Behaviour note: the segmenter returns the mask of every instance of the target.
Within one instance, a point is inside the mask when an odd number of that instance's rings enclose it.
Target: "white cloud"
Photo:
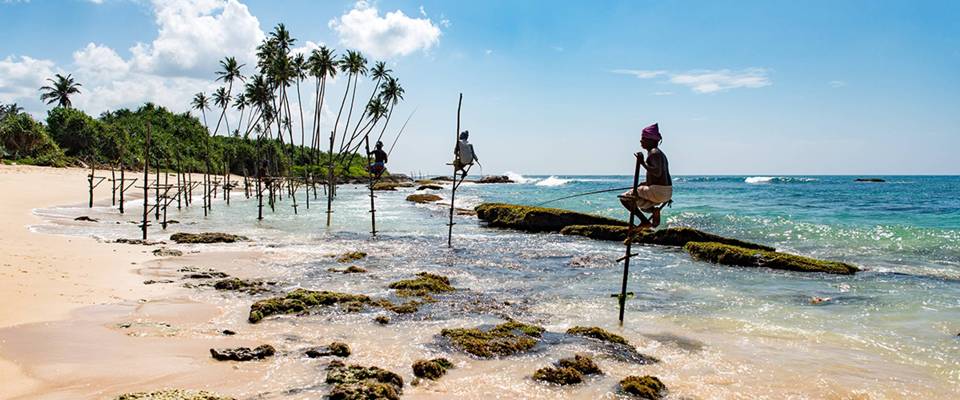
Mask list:
[[[59,72],[52,61],[46,60],[40,60],[25,56],[17,58],[10,56],[4,59],[0,59],[0,103],[12,103],[17,102],[23,104],[25,100],[32,99],[39,101],[39,88],[47,84],[46,79]]]
[[[330,20],[328,26],[337,32],[341,44],[364,52],[379,58],[404,56],[420,50],[426,51],[438,44],[441,33],[440,29],[428,18],[412,18],[407,16],[400,10],[388,12],[381,17],[377,8],[363,1],[358,1],[350,11],[336,19]]]
[[[666,82],[679,85],[685,86],[697,93],[712,93],[741,88],[759,88],[773,85],[765,68],[749,68],[737,71],[728,69],[714,70],[697,70],[680,73],[661,70],[638,70],[620,69],[611,71],[616,73],[633,75],[641,79],[650,79],[662,76],[667,76]]]
[[[491,49],[486,49],[485,51],[485,55],[489,55],[488,56],[492,54],[493,52],[493,50]]]

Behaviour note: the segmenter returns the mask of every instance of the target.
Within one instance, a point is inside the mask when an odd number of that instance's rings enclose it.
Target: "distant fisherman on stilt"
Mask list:
[[[473,145],[468,142],[469,132],[466,130],[460,133],[459,138],[454,150],[455,159],[453,164],[456,170],[466,172],[466,168],[470,166],[475,162],[480,162],[474,151]]]
[[[368,166],[368,171],[375,175],[375,179],[379,179],[382,174],[386,169],[385,165],[387,162],[388,155],[383,149],[383,143],[380,141],[378,141],[375,146],[375,150],[371,151],[368,155],[373,156],[375,161]]]
[[[638,228],[645,229],[659,226],[661,218],[661,209],[672,200],[672,182],[667,158],[658,146],[663,140],[656,123],[643,129],[641,139],[641,147],[649,152],[645,160],[642,152],[635,153],[639,165],[646,169],[646,180],[635,188],[621,194],[619,198],[624,207],[639,217],[642,221]],[[644,212],[652,214],[649,219],[643,214]]]

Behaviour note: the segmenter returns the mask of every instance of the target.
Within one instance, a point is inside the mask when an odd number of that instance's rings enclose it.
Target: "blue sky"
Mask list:
[[[470,130],[486,174],[513,171],[528,174],[627,174],[632,172],[632,152],[639,148],[639,130],[658,121],[665,137],[663,146],[675,174],[960,174],[960,139],[960,1],[713,1],[519,2],[379,1],[363,5],[350,1],[293,1],[177,0],[162,2],[111,0],[34,0],[0,2],[0,63],[0,102],[16,101],[37,116],[49,109],[38,101],[35,88],[46,73],[73,72],[86,86],[76,105],[92,114],[122,106],[133,107],[149,99],[177,111],[186,111],[189,95],[213,89],[212,77],[221,52],[242,52],[279,22],[285,23],[302,46],[308,41],[341,49],[353,47],[387,60],[407,91],[387,136],[393,135],[407,116],[417,110],[391,159],[393,171],[445,172],[454,136],[457,93],[464,92],[463,127]],[[328,101],[338,101],[342,89],[331,89]],[[220,21],[215,30],[206,24],[204,17]],[[365,34],[388,25],[392,28],[378,34]],[[359,94],[370,92],[362,83]]]

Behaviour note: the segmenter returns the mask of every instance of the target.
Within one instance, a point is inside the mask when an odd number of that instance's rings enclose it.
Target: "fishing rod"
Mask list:
[[[390,149],[387,154],[388,154],[388,158],[392,152],[398,140],[399,139],[408,123],[417,110],[418,109],[414,109],[413,111],[404,123],[399,131],[397,136],[393,142]]]
[[[633,189],[633,187],[624,187],[622,188],[617,188],[607,189],[577,194],[572,195],[554,199],[539,203],[535,206],[540,206],[554,202],[568,199],[596,194],[618,191]]]

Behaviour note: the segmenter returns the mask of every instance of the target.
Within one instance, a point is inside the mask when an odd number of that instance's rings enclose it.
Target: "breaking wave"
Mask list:
[[[561,186],[566,184],[571,181],[567,179],[562,179],[555,176],[551,176],[547,178],[542,180],[541,180],[536,183],[537,186],[547,186],[551,187],[556,186]]]
[[[744,179],[744,182],[750,184],[759,184],[782,183],[803,183],[814,182],[819,180],[815,178],[795,177],[782,177],[760,176],[756,176],[754,177],[748,177]]]

